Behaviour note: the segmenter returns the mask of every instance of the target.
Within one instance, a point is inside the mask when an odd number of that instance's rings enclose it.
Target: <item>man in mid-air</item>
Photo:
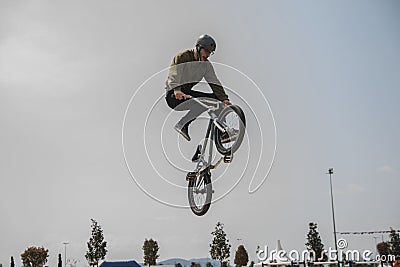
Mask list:
[[[216,49],[216,41],[210,36],[205,34],[198,38],[194,49],[188,49],[177,54],[173,59],[169,70],[169,74],[166,83],[166,101],[169,107],[178,111],[189,110],[178,122],[174,127],[186,140],[191,141],[188,129],[190,123],[194,120],[207,109],[194,101],[189,101],[188,95],[195,98],[213,98],[221,101],[226,105],[231,105],[228,97],[225,91],[216,75],[212,64],[208,61],[208,57],[214,53]],[[211,88],[214,93],[205,93],[191,89],[204,78]]]

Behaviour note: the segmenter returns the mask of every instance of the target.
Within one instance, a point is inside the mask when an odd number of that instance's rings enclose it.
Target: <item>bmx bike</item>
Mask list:
[[[222,160],[226,163],[231,163],[234,154],[239,148],[244,138],[246,122],[244,113],[240,107],[236,105],[232,105],[224,107],[223,103],[217,100],[205,98],[197,98],[187,95],[187,98],[190,98],[205,107],[210,117],[205,137],[203,144],[198,145],[195,153],[192,158],[192,162],[198,163],[194,171],[187,173],[186,179],[188,182],[188,198],[190,207],[193,213],[198,216],[204,215],[210,208],[213,192],[211,178],[211,170],[215,169],[221,164]],[[216,163],[212,165],[213,143],[220,154],[222,155]]]

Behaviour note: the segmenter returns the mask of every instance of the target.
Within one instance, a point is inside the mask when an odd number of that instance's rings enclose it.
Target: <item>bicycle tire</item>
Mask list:
[[[203,171],[200,175],[189,180],[188,187],[188,198],[190,207],[193,213],[198,216],[202,216],[206,214],[210,207],[211,203],[212,196],[212,192],[211,173],[208,171]],[[196,203],[196,200],[200,200],[201,197],[205,201],[199,205],[199,203]]]
[[[231,105],[224,108],[218,117],[217,121],[225,127],[224,121],[230,113],[235,113],[239,119],[238,124],[239,132],[237,137],[235,141],[229,147],[224,145],[222,141],[222,137],[223,133],[216,127],[214,134],[214,142],[218,151],[224,155],[231,155],[237,151],[241,144],[243,140],[245,132],[246,124],[245,116],[243,111],[240,107],[235,105]]]

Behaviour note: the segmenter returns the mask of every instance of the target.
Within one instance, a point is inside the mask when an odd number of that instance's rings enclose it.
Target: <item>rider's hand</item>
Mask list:
[[[174,91],[175,97],[177,100],[184,100],[182,99],[186,100],[186,94],[179,90],[175,90],[177,91]]]
[[[229,106],[233,104],[228,100],[224,100],[223,103],[227,106]]]

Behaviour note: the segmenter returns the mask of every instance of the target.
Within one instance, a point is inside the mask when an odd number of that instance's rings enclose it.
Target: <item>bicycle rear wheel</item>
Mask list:
[[[226,155],[232,155],[240,146],[244,138],[246,122],[244,113],[240,107],[235,105],[232,105],[227,107],[223,110],[219,116],[217,121],[223,126],[226,132],[225,133],[216,128],[215,132],[214,141],[217,149],[221,154]]]
[[[203,171],[200,175],[193,178],[189,180],[188,189],[188,198],[190,207],[193,213],[197,215],[197,216],[201,216],[205,214],[208,210],[210,206],[212,197],[212,192],[211,173],[208,171]]]

